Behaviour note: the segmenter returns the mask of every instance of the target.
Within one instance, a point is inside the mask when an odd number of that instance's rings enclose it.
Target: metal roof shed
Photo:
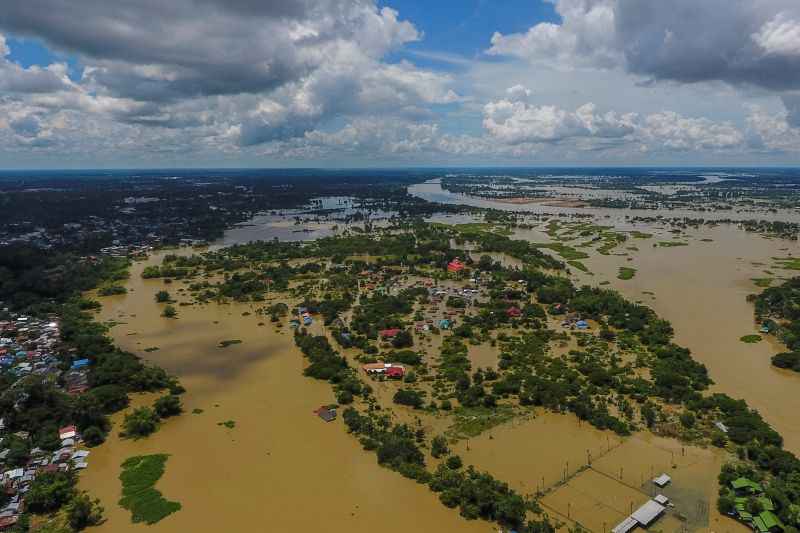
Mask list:
[[[667,474],[663,473],[661,475],[653,479],[653,483],[660,487],[664,487],[665,486],[671,482],[671,478]]]
[[[612,533],[627,533],[636,527],[638,523],[633,517],[629,516],[622,522],[612,529]]]
[[[643,526],[646,527],[660,516],[666,508],[653,500],[649,500],[630,516]]]
[[[658,504],[666,506],[668,504],[669,500],[666,496],[662,494],[659,494],[652,499]]]

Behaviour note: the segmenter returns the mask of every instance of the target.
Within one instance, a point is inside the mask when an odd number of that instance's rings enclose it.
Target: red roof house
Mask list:
[[[379,334],[380,334],[381,338],[386,339],[388,339],[393,338],[399,334],[401,330],[398,328],[390,328],[392,329],[381,330]]]
[[[77,428],[73,425],[69,426],[66,426],[59,429],[59,438],[62,440],[76,437],[77,433]]]
[[[385,375],[389,378],[401,379],[404,377],[405,371],[403,367],[397,366],[391,366],[385,370]]]
[[[454,258],[449,264],[448,262],[447,268],[448,272],[454,273],[461,272],[466,266],[461,262],[459,258]]]
[[[19,517],[16,515],[12,515],[10,516],[6,516],[0,517],[0,530],[5,530],[10,528],[15,525],[18,521]]]
[[[518,307],[514,306],[507,308],[506,315],[511,318],[516,318],[521,316],[521,311]]]

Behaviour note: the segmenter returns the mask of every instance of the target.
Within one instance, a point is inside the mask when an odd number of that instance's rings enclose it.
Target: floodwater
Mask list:
[[[579,421],[574,415],[539,412],[535,418],[512,422],[490,430],[475,438],[457,443],[454,448],[465,460],[507,482],[516,490],[524,494],[544,493],[541,502],[543,509],[551,518],[570,526],[580,525],[591,532],[609,531],[641,505],[658,493],[667,495],[676,507],[654,525],[656,531],[706,531],[744,533],[748,528],[716,512],[717,476],[727,457],[724,451],[683,445],[677,441],[642,433],[623,438],[607,431],[601,431]],[[665,472],[672,478],[672,483],[664,489],[657,489],[650,480]]]
[[[772,257],[800,256],[800,247],[796,241],[768,238],[727,225],[688,230],[682,239],[689,246],[653,247],[654,242],[670,240],[672,235],[663,227],[640,224],[633,226],[625,216],[710,218],[736,218],[736,211],[705,212],[543,207],[537,204],[514,206],[447,192],[435,181],[410,187],[408,192],[431,201],[540,213],[595,215],[594,222],[624,231],[636,229],[654,234],[653,239],[632,239],[612,252],[628,255],[603,255],[584,248],[592,257],[582,261],[592,273],[573,272],[579,282],[595,285],[605,281],[632,301],[641,301],[673,324],[676,342],[691,349],[695,359],[705,364],[715,384],[711,390],[724,392],[735,398],[743,398],[783,435],[786,449],[800,455],[800,393],[800,374],[772,367],[770,357],[783,349],[771,336],[759,343],[747,344],[739,340],[741,336],[756,333],[752,304],[746,301],[746,295],[762,291],[750,280],[767,277],[790,277],[798,273],[776,268]],[[798,222],[798,212],[785,210],[774,213],[749,214],[740,217]],[[536,230],[517,230],[515,237],[544,243],[544,234]],[[627,281],[616,279],[620,265],[637,269],[634,278]],[[625,250],[634,245],[639,251]]]
[[[142,280],[139,275],[144,265],[160,261],[157,253],[146,263],[134,264],[126,295],[104,298],[100,319],[121,322],[111,330],[116,343],[178,375],[188,392],[183,396],[185,414],[165,422],[160,430],[148,438],[136,441],[118,439],[116,426],[108,442],[92,451],[90,466],[81,476],[80,485],[102,500],[108,521],[96,529],[98,533],[138,531],[160,532],[275,531],[385,532],[436,531],[491,532],[489,523],[463,520],[456,510],[446,509],[429,489],[377,465],[374,453],[364,452],[354,437],[347,434],[340,419],[326,424],[311,413],[314,408],[334,401],[329,384],[302,377],[303,360],[288,333],[277,333],[270,325],[258,326],[260,321],[247,304],[196,306],[178,306],[179,319],[162,318],[153,294],[165,287],[176,297],[179,282],[166,286],[159,280]],[[130,514],[117,505],[121,489],[118,479],[121,463],[129,456],[154,453],[170,453],[165,474],[156,486],[166,498],[182,503],[183,509],[152,526],[131,524]],[[222,349],[217,344],[224,339],[239,339],[244,342]],[[232,430],[218,424],[230,420],[236,423]],[[158,347],[159,351],[143,352],[147,347]]]
[[[688,246],[666,247],[652,247],[657,238],[633,242],[639,250],[624,256],[594,254],[584,262],[594,275],[577,274],[580,280],[593,285],[606,280],[629,299],[643,302],[673,324],[676,342],[691,349],[695,359],[705,364],[715,384],[712,390],[726,393],[735,398],[743,398],[784,436],[786,449],[800,455],[800,418],[795,415],[800,409],[800,374],[772,367],[770,357],[783,349],[770,335],[760,343],[748,344],[739,340],[741,336],[757,333],[752,304],[746,301],[746,295],[762,291],[751,280],[757,278],[772,277],[764,271],[773,272],[775,276],[793,276],[792,272],[775,268],[771,257],[783,257],[800,252],[797,243],[778,239],[770,239],[726,225],[689,232]],[[616,279],[619,266],[628,266],[637,269],[635,276],[627,281]]]
[[[700,211],[681,209],[667,210],[586,208],[546,205],[542,203],[514,204],[457,193],[453,193],[442,188],[440,179],[435,179],[407,187],[410,195],[432,202],[447,204],[454,204],[518,212],[545,214],[565,214],[594,215],[615,223],[623,220],[627,217],[652,217],[660,215],[671,217],[703,218],[708,220],[721,219],[752,219],[777,220],[793,222],[800,222],[800,211],[780,209],[775,212],[761,210],[754,212],[750,209],[741,208],[732,210]]]
[[[167,421],[157,434],[139,441],[120,440],[115,434],[92,454],[89,468],[81,474],[81,486],[101,498],[109,520],[99,532],[152,531],[287,531],[301,529],[336,531],[492,531],[491,524],[464,521],[455,510],[446,509],[428,489],[383,468],[341,426],[341,419],[326,425],[310,411],[333,400],[329,385],[302,377],[302,359],[289,334],[277,332],[268,322],[263,327],[249,304],[178,306],[178,320],[162,319],[153,295],[164,287],[180,300],[180,281],[166,287],[161,280],[142,280],[139,274],[145,265],[160,262],[159,253],[147,262],[134,265],[127,295],[104,298],[100,319],[120,322],[111,330],[117,344],[177,374],[188,391],[184,397],[185,415]],[[653,239],[628,241],[639,249],[624,256],[593,254],[585,263],[594,275],[577,274],[579,280],[593,285],[607,280],[629,298],[644,301],[676,326],[676,340],[708,366],[717,390],[745,399],[785,436],[788,449],[800,452],[800,421],[790,416],[800,405],[799,376],[772,368],[768,358],[780,348],[768,342],[744,344],[738,338],[754,331],[752,308],[744,296],[758,290],[749,279],[765,277],[764,270],[773,270],[770,259],[797,250],[797,245],[721,226],[687,234],[688,247],[653,248],[651,243],[669,237],[663,232]],[[547,487],[546,510],[555,518],[601,531],[648,494],[651,472],[667,469],[676,481],[668,496],[680,503],[692,530],[743,531],[743,526],[715,514],[716,474],[723,459],[716,451],[691,449],[685,462],[678,442],[638,436],[624,440],[581,424],[572,416],[542,413],[534,420],[503,425],[455,446],[467,464],[475,464],[528,495]],[[153,526],[133,525],[128,512],[118,507],[120,464],[129,456],[150,453],[170,453],[166,473],[156,486],[169,499],[181,502],[184,509]],[[269,222],[226,237],[224,244],[291,234],[297,239],[309,238],[289,225]],[[469,347],[475,366],[493,366],[497,357],[480,347]],[[619,265],[637,268],[635,278],[624,282],[616,278]],[[673,532],[683,524],[670,514],[656,528]],[[241,339],[243,343],[223,349],[216,347],[224,339]],[[542,242],[542,233],[532,229],[530,239]],[[218,424],[228,419],[237,423],[232,430]],[[592,458],[592,469],[578,472]],[[692,507],[692,498],[705,504]],[[151,396],[136,401],[150,403]]]

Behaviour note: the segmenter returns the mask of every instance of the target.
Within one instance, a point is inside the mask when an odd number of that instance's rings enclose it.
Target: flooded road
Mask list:
[[[160,261],[156,254],[147,263],[134,264],[126,295],[104,298],[100,319],[120,322],[111,332],[120,347],[130,350],[176,374],[188,391],[183,398],[185,414],[166,421],[157,433],[140,441],[120,440],[117,436],[120,415],[108,442],[92,451],[90,468],[81,474],[80,486],[100,498],[106,510],[107,523],[95,529],[99,533],[145,531],[156,533],[239,531],[322,531],[355,533],[427,531],[492,532],[487,522],[462,520],[457,511],[447,508],[425,487],[377,465],[375,454],[364,452],[358,442],[343,429],[341,419],[325,424],[311,410],[334,400],[329,384],[302,377],[302,358],[288,333],[278,333],[269,325],[261,326],[249,305],[178,306],[178,320],[162,318],[153,294],[165,287],[180,301],[178,281],[166,287],[161,280],[141,280],[143,266]],[[154,525],[131,524],[130,514],[117,505],[121,489],[118,477],[121,463],[130,456],[153,453],[170,453],[165,474],[156,486],[166,498],[182,503],[183,509]],[[222,349],[217,344],[224,339],[240,339],[242,343]],[[236,423],[232,430],[218,423],[230,420]],[[150,404],[152,396],[136,401]],[[158,347],[158,351],[144,352],[148,347]]]

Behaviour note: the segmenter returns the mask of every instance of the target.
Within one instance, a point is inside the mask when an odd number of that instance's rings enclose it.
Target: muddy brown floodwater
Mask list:
[[[595,276],[580,275],[581,280],[594,285],[606,279],[628,299],[641,301],[673,324],[676,343],[691,349],[695,359],[706,365],[715,384],[712,390],[726,393],[735,398],[743,398],[783,435],[786,449],[800,455],[800,374],[772,367],[770,357],[783,349],[771,336],[755,345],[739,341],[743,335],[757,333],[753,305],[746,300],[747,295],[762,291],[752,282],[753,278],[771,277],[764,270],[772,271],[777,276],[790,277],[798,273],[775,268],[771,257],[785,257],[790,253],[797,255],[800,250],[796,242],[767,238],[726,225],[690,233],[689,246],[653,247],[652,243],[663,239],[635,240],[639,251],[630,253],[631,261],[626,257],[594,254],[584,262]],[[633,279],[625,281],[617,279],[618,266],[628,266],[638,269]]]
[[[594,275],[574,272],[579,281],[593,285],[606,281],[629,299],[644,302],[674,325],[676,342],[691,349],[695,358],[706,365],[715,384],[713,389],[747,401],[785,438],[785,448],[800,455],[800,388],[800,374],[772,367],[770,357],[783,349],[772,337],[753,345],[738,340],[743,335],[755,333],[753,306],[745,300],[748,294],[760,292],[750,279],[769,277],[768,270],[780,277],[791,277],[799,273],[775,268],[773,257],[799,256],[800,252],[797,241],[770,239],[754,233],[748,233],[728,224],[687,231],[689,246],[653,247],[654,242],[671,240],[672,235],[658,224],[633,226],[625,217],[681,217],[713,219],[728,218],[753,218],[797,222],[800,218],[797,211],[778,210],[774,213],[699,212],[670,210],[650,211],[623,209],[557,209],[534,205],[522,207],[525,211],[594,216],[594,223],[613,226],[619,230],[635,229],[656,234],[652,239],[631,239],[613,253],[625,252],[624,246],[635,246],[639,251],[628,251],[628,256],[604,255],[589,251],[591,258],[582,261]],[[436,202],[516,210],[521,207],[450,193],[442,189],[437,181],[410,186],[410,194]],[[526,238],[537,243],[546,240],[540,230],[517,230],[515,238]],[[635,278],[625,281],[616,279],[620,265],[637,268]]]
[[[265,532],[316,531],[356,533],[426,531],[488,532],[493,529],[489,523],[463,520],[456,510],[446,509],[429,489],[377,465],[374,453],[364,452],[356,440],[345,432],[340,419],[327,424],[312,414],[312,410],[333,400],[329,385],[302,377],[302,359],[289,334],[276,333],[270,325],[259,327],[256,315],[242,316],[242,312],[253,311],[249,305],[180,306],[178,320],[161,318],[153,294],[165,287],[176,297],[179,282],[166,287],[160,280],[141,280],[143,266],[161,261],[156,253],[147,263],[134,264],[126,295],[104,298],[100,319],[122,322],[111,330],[119,346],[132,351],[176,374],[188,390],[184,397],[185,414],[167,421],[157,433],[140,441],[122,440],[116,436],[120,416],[108,442],[92,451],[90,468],[81,474],[80,486],[102,499],[108,520],[96,532]],[[164,476],[156,486],[167,499],[181,502],[183,509],[154,525],[131,524],[130,514],[116,505],[122,488],[118,479],[121,463],[130,456],[153,453],[171,453]],[[222,349],[216,345],[224,339],[241,339],[243,343]],[[236,421],[233,430],[217,424],[229,420]],[[159,347],[159,351],[143,352],[147,347]],[[201,414],[191,414],[195,408],[204,410]],[[134,403],[153,401],[151,396]]]
[[[257,326],[260,321],[250,304],[179,306],[178,320],[163,319],[153,294],[166,287],[180,301],[179,281],[167,286],[160,280],[142,280],[140,274],[145,265],[159,263],[162,254],[154,254],[148,262],[133,265],[126,295],[103,298],[100,319],[118,321],[111,332],[117,344],[175,373],[188,390],[184,398],[185,415],[167,421],[155,435],[139,441],[120,440],[115,430],[107,443],[92,451],[91,466],[81,475],[81,486],[101,498],[108,520],[98,532],[268,531],[321,530],[334,532],[493,531],[490,523],[464,521],[455,510],[446,509],[428,489],[383,468],[341,426],[341,419],[327,425],[311,414],[312,409],[334,400],[329,385],[302,377],[303,362],[288,333],[277,333],[271,325]],[[631,300],[642,300],[674,324],[677,342],[692,349],[695,357],[707,365],[718,390],[745,399],[785,436],[787,448],[800,452],[800,420],[791,416],[800,406],[800,376],[774,369],[768,358],[780,348],[773,343],[743,344],[738,338],[754,331],[752,306],[744,298],[757,289],[750,280],[766,276],[772,265],[771,257],[786,255],[798,246],[722,226],[688,234],[689,246],[654,248],[651,243],[671,237],[664,233],[652,239],[628,241],[639,249],[623,256],[593,254],[585,262],[594,275],[576,274],[580,281],[595,285],[605,280]],[[745,527],[715,513],[716,475],[725,457],[720,451],[683,447],[675,441],[640,435],[625,440],[581,424],[571,415],[541,413],[535,419],[504,425],[454,447],[468,463],[487,470],[527,495],[545,487],[548,491],[542,502],[547,513],[569,525],[579,523],[595,532],[609,529],[652,494],[648,481],[655,472],[668,471],[675,481],[667,495],[679,504],[685,523],[671,514],[655,526],[664,531],[678,531],[686,523],[691,531],[743,532]],[[129,513],[117,506],[121,488],[118,478],[121,463],[130,456],[151,453],[171,453],[165,475],[156,486],[169,499],[181,502],[184,509],[152,526],[133,525]],[[469,347],[475,366],[495,366],[496,354],[484,347]],[[638,269],[634,278],[625,282],[616,278],[620,265]],[[241,339],[243,343],[223,349],[216,347],[224,339]],[[542,243],[543,233],[531,229],[528,238]],[[137,398],[134,404],[152,403],[153,395]],[[229,419],[237,423],[232,430],[218,424]],[[270,238],[259,232],[246,238]],[[591,457],[592,469],[584,468]]]

